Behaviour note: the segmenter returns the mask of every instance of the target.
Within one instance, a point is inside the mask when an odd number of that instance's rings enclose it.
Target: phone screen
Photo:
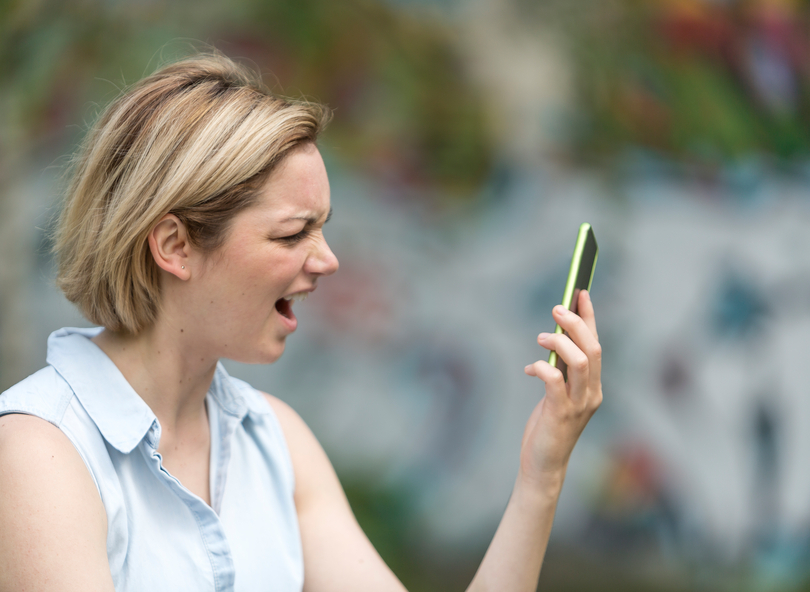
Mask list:
[[[577,313],[577,305],[580,291],[584,289],[590,290],[598,254],[598,247],[593,230],[590,224],[584,223],[580,226],[562,301],[562,305],[573,312]],[[556,351],[551,351],[548,362],[562,371],[567,380],[567,374],[564,362],[558,358]],[[555,333],[563,333],[562,328],[557,324]]]

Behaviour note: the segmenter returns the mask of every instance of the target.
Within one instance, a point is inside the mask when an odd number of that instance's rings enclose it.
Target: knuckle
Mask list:
[[[600,389],[593,398],[591,403],[591,407],[594,412],[601,406],[603,399],[603,394]]]
[[[548,382],[559,384],[564,384],[565,380],[563,374],[561,370],[557,368],[552,368],[549,373],[549,378]]]
[[[592,357],[596,360],[601,360],[602,356],[602,349],[601,344],[597,343],[592,347],[591,351]]]
[[[571,365],[579,372],[584,372],[588,369],[589,363],[588,358],[584,355],[578,355]]]

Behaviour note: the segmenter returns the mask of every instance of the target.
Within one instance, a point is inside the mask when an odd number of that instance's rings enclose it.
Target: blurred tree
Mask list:
[[[580,115],[575,152],[586,161],[611,162],[627,148],[641,148],[678,162],[715,165],[753,157],[765,157],[776,163],[803,163],[810,155],[810,28],[810,4],[802,0],[788,2],[765,0],[714,2],[707,0],[612,0],[599,7],[588,1],[577,13],[556,11],[560,20],[568,24],[570,47],[578,67]]]

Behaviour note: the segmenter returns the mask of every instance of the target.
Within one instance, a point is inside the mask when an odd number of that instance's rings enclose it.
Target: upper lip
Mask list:
[[[301,290],[297,290],[293,292],[291,292],[282,297],[282,298],[286,299],[290,299],[294,295],[313,292],[315,290],[316,286],[312,286],[311,288]]]

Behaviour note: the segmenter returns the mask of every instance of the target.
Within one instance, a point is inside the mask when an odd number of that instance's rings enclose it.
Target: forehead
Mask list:
[[[325,167],[319,151],[312,145],[304,145],[288,155],[270,175],[258,192],[257,209],[276,220],[282,220],[292,217],[305,217],[318,216],[329,209],[330,199],[329,183]]]

